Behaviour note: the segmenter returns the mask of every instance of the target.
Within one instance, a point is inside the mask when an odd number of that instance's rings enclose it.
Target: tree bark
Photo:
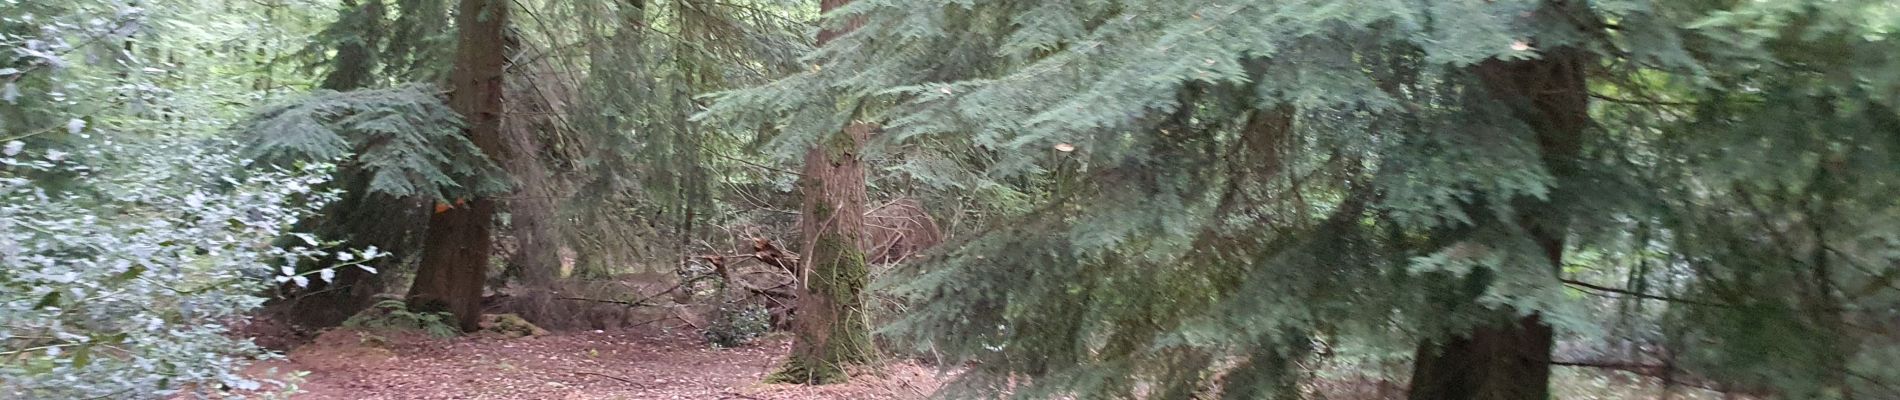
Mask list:
[[[802,287],[798,297],[798,313],[793,321],[794,341],[792,358],[767,380],[775,382],[814,384],[840,383],[846,379],[842,366],[868,361],[871,354],[868,323],[863,312],[862,292],[868,281],[868,267],[862,249],[865,236],[863,216],[865,197],[864,172],[856,153],[872,128],[867,123],[852,123],[845,130],[807,152],[802,187],[804,199],[800,223],[805,249],[800,270]]]
[[[454,314],[461,329],[471,331],[478,329],[482,293],[488,267],[492,238],[490,232],[495,203],[490,197],[482,196],[471,199],[456,199],[454,205],[431,216],[420,265],[407,297],[412,311],[446,311]],[[499,0],[461,0],[455,22],[458,27],[457,55],[451,75],[449,103],[466,120],[469,139],[491,159],[501,159],[503,148],[499,130],[503,108],[502,97],[505,63],[505,28],[508,11],[506,3]]]
[[[1553,329],[1536,314],[1517,318],[1510,324],[1477,328],[1466,336],[1421,343],[1416,354],[1410,399],[1420,400],[1543,400],[1549,398],[1550,353],[1554,342]],[[1589,124],[1588,101],[1585,79],[1588,55],[1579,49],[1563,47],[1546,50],[1540,59],[1517,61],[1490,60],[1475,67],[1485,89],[1534,130],[1542,160],[1560,187],[1551,199],[1563,199],[1562,184],[1576,177],[1582,137]],[[1561,270],[1568,215],[1552,201],[1523,202],[1517,207],[1522,216],[1517,222],[1545,254],[1548,270],[1555,277]]]
[[[863,248],[867,247],[863,215],[866,201],[865,175],[858,153],[874,128],[868,123],[853,121],[840,132],[829,135],[806,152],[801,187],[803,198],[800,223],[804,248],[797,312],[793,322],[794,342],[791,357],[766,380],[770,382],[812,384],[840,383],[848,379],[843,366],[869,361],[872,353],[868,322],[865,317],[862,296],[869,275]],[[817,37],[821,46],[855,27],[849,26],[842,31],[822,30]],[[829,12],[849,2],[845,0],[821,0],[821,11]]]
[[[500,129],[506,141],[506,157],[501,163],[510,175],[517,178],[517,185],[512,196],[502,205],[509,215],[510,236],[515,242],[516,248],[508,261],[504,276],[532,288],[547,288],[562,276],[562,265],[559,250],[564,244],[556,225],[558,204],[555,199],[561,196],[541,156],[544,136],[557,134],[558,122],[546,116],[563,111],[569,93],[561,83],[534,82],[533,76],[555,76],[559,73],[544,63],[532,63],[515,68],[516,79],[508,79],[509,89],[504,95],[507,114],[518,117],[505,118]],[[505,50],[510,53],[517,53],[523,48],[519,37],[511,37]]]
[[[1467,336],[1452,338],[1442,341],[1427,341],[1419,345],[1412,378],[1411,400],[1548,400],[1549,354],[1553,342],[1552,329],[1536,316],[1518,318],[1514,325],[1476,328]]]

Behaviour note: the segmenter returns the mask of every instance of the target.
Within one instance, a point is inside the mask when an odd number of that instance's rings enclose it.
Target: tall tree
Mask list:
[[[399,256],[372,261],[375,271],[393,271],[415,262],[431,214],[425,207],[437,201],[505,190],[504,175],[465,137],[460,116],[444,104],[436,85],[388,85],[399,80],[439,81],[450,62],[445,55],[452,51],[454,32],[421,34],[415,24],[437,25],[451,17],[444,0],[344,1],[335,20],[309,40],[301,55],[312,69],[327,70],[315,94],[257,112],[242,127],[254,158],[281,166],[348,155],[326,187],[343,190],[341,201],[329,203],[318,215],[299,222],[304,230],[321,237],[341,240],[346,248],[376,248]],[[372,303],[374,295],[386,289],[385,276],[367,268],[340,270],[335,279],[313,283],[272,301],[271,308],[301,327],[317,329],[338,325]],[[316,265],[307,262],[299,268],[310,269]]]
[[[1535,312],[1522,316],[1512,315],[1512,310],[1497,310],[1499,320],[1447,338],[1430,338],[1421,342],[1415,356],[1411,399],[1479,400],[1548,399],[1554,329]],[[1514,61],[1488,60],[1474,67],[1480,85],[1509,112],[1532,129],[1539,155],[1559,188],[1577,179],[1583,134],[1589,127],[1589,95],[1585,85],[1587,52],[1567,46],[1548,49],[1540,58]],[[1522,268],[1547,270],[1551,277],[1561,274],[1568,230],[1566,208],[1554,203],[1570,197],[1562,194],[1540,199],[1518,199],[1518,209],[1525,212],[1515,221],[1497,221],[1517,225],[1544,254],[1542,261]],[[1452,301],[1473,302],[1489,289],[1487,283],[1470,287],[1464,298]],[[1546,6],[1537,12],[1554,14],[1575,12]],[[1489,275],[1493,272],[1483,271],[1475,274]],[[1562,21],[1567,18],[1547,18]]]
[[[420,213],[408,208],[391,209],[387,203],[402,201],[367,190],[369,173],[359,169],[341,170],[333,184],[344,187],[346,200],[331,203],[316,217],[299,221],[301,230],[314,232],[319,235],[343,239],[353,247],[375,246],[385,251],[400,252],[411,233],[406,227],[419,227]],[[378,56],[386,27],[385,19],[386,9],[382,0],[356,1],[342,1],[337,20],[318,34],[305,53],[326,55],[320,58],[329,68],[318,88],[339,92],[370,88],[375,83],[381,60]],[[270,307],[292,323],[313,328],[336,326],[371,304],[374,295],[383,289],[380,276],[359,268],[339,270],[335,279],[313,282],[307,287],[293,289],[289,295],[273,299]],[[381,260],[377,266],[386,268],[400,260]],[[352,153],[360,153],[365,149],[355,148]],[[362,220],[374,220],[374,224],[365,224]]]
[[[800,189],[803,198],[799,228],[804,242],[797,316],[793,322],[794,340],[791,358],[766,380],[774,382],[813,384],[839,383],[847,379],[843,366],[869,361],[873,353],[862,296],[870,275],[863,250],[866,240],[863,215],[866,209],[865,172],[860,154],[874,127],[870,123],[853,119],[845,122],[842,130],[822,137],[805,152]],[[852,30],[854,23],[846,21],[843,28],[823,28],[817,37],[821,46]],[[820,0],[822,12],[829,13],[851,0]]]
[[[531,287],[545,289],[562,275],[560,250],[564,245],[559,230],[557,212],[565,193],[547,165],[548,144],[569,131],[557,114],[565,112],[573,94],[568,84],[551,60],[544,57],[510,67],[504,104],[507,108],[500,129],[505,138],[506,157],[499,162],[517,182],[516,187],[504,204],[508,217],[509,234],[515,245],[502,275]],[[523,48],[536,48],[520,34],[511,34],[506,51],[511,54],[521,54]]]
[[[816,51],[811,68],[766,86],[722,95],[708,113],[782,132],[783,144],[826,143],[839,117],[880,121],[880,137],[914,146],[922,155],[901,168],[922,183],[1007,192],[1033,205],[987,217],[990,227],[960,236],[961,243],[895,274],[913,305],[888,332],[941,352],[951,366],[974,364],[950,389],[1016,397],[1193,398],[1214,390],[1228,399],[1295,394],[1303,358],[1359,347],[1371,355],[1410,353],[1416,398],[1541,399],[1550,395],[1553,342],[1593,333],[1601,300],[1575,291],[1671,303],[1666,315],[1647,316],[1677,329],[1681,364],[1731,382],[1754,381],[1798,396],[1852,390],[1881,356],[1862,347],[1877,335],[1851,334],[1855,311],[1891,302],[1841,288],[1871,288],[1894,281],[1871,252],[1872,238],[1893,232],[1840,221],[1837,207],[1869,207],[1867,216],[1892,214],[1891,203],[1853,197],[1884,186],[1877,178],[1846,185],[1829,171],[1891,174],[1890,142],[1868,140],[1895,125],[1892,106],[1894,57],[1870,49],[1892,44],[1889,1],[1706,2],[1507,0],[1476,2],[1232,2],[1212,0],[1093,2],[991,2],[860,0],[831,18],[865,18],[865,25]],[[1638,274],[1606,261],[1606,253],[1625,253],[1658,266]],[[1637,283],[1621,290],[1583,281],[1585,272]],[[1284,174],[1254,173],[1257,154],[1284,164]],[[836,106],[838,94],[876,106],[863,115]],[[1763,335],[1763,322],[1816,335]],[[1282,147],[1260,146],[1272,133],[1287,130]],[[1628,234],[1632,227],[1655,227],[1655,237]],[[943,162],[972,152],[981,163]]]
[[[491,228],[496,202],[487,195],[437,204],[435,213],[431,215],[420,264],[407,297],[410,308],[419,311],[446,311],[454,314],[463,331],[477,330],[492,241]],[[507,61],[506,48],[507,4],[497,0],[460,0],[455,20],[458,32],[456,56],[450,77],[449,105],[466,120],[468,139],[490,159],[502,159],[504,152],[501,131],[503,82]]]

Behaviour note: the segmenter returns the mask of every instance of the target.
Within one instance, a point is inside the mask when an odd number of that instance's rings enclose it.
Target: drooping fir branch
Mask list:
[[[509,180],[494,161],[483,155],[462,133],[462,120],[442,102],[434,86],[417,84],[385,89],[338,92],[322,91],[259,111],[254,117],[232,128],[247,142],[247,153],[261,162],[288,165],[307,160],[352,156],[346,166],[368,174],[367,191],[397,197],[420,197],[446,201],[504,192],[510,187]]]

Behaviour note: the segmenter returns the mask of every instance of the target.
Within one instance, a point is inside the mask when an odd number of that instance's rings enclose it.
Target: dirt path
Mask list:
[[[334,330],[291,352],[289,360],[260,365],[258,376],[266,368],[309,371],[294,399],[330,400],[415,399],[920,399],[940,383],[934,370],[907,363],[896,363],[859,371],[850,384],[818,387],[760,384],[760,378],[788,351],[785,339],[763,340],[753,346],[731,349],[710,349],[694,338],[679,334],[578,332],[512,339],[488,336],[447,339]]]

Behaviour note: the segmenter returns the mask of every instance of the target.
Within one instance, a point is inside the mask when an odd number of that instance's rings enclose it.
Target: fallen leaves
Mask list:
[[[295,398],[321,400],[366,399],[711,399],[794,400],[813,399],[920,399],[941,384],[933,370],[907,362],[855,370],[852,383],[817,387],[761,384],[760,379],[789,351],[789,343],[783,337],[740,348],[714,349],[702,345],[697,337],[676,326],[641,332],[578,331],[512,339],[489,335],[434,340],[425,336],[343,331],[325,334],[329,337],[293,351],[288,365],[276,365],[280,371],[305,370],[313,372],[301,386],[306,392]]]

